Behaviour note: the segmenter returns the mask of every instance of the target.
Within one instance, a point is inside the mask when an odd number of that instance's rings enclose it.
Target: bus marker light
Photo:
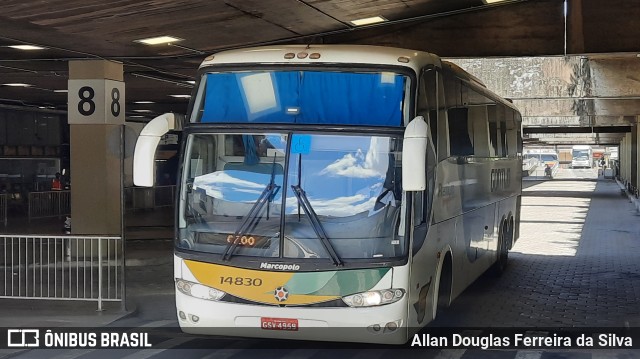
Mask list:
[[[198,316],[194,315],[190,315],[191,320],[195,323],[197,323],[198,322],[200,318]]]
[[[320,53],[311,53],[309,56],[310,59],[319,59],[321,57]]]
[[[185,320],[187,319],[186,315],[183,311],[179,311],[179,315],[180,319]]]
[[[293,53],[286,53],[284,56],[285,59],[293,59],[295,56],[295,54]]]
[[[395,322],[388,322],[385,327],[386,330],[391,331],[395,331],[398,327],[397,323]]]
[[[402,56],[404,57],[400,57],[396,60],[399,62],[404,63],[409,63],[409,61],[410,61],[408,57],[406,57]]]
[[[302,59],[306,58],[308,55],[309,54],[305,52],[301,52],[297,54],[297,58]]]
[[[372,327],[373,330],[377,332],[381,330],[381,326],[378,324],[374,324]]]

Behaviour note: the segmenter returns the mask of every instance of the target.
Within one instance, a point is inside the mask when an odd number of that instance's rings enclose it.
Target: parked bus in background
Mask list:
[[[591,146],[585,145],[576,145],[572,147],[572,155],[571,168],[592,168],[593,151]]]
[[[265,47],[221,52],[204,59],[184,127],[176,216],[175,273],[177,314],[182,330],[189,333],[379,343],[404,343],[491,266],[498,274],[506,268],[509,250],[519,236],[522,152],[520,112],[510,103],[494,94],[470,74],[432,54],[412,50],[367,46],[326,45],[294,46]],[[148,123],[135,146],[134,180],[137,185],[153,185],[153,155],[160,136],[174,126],[172,115],[163,115]]]
[[[550,166],[552,170],[556,170],[559,166],[559,159],[558,154],[556,151],[549,149],[534,149],[530,150],[527,150],[524,156],[524,160],[531,159],[536,159],[540,167]]]

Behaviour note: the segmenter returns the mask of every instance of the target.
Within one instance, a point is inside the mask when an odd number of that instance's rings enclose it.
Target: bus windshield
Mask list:
[[[404,108],[407,104],[409,79],[405,76],[397,73],[376,71],[366,72],[315,71],[283,71],[253,70],[255,71],[215,72],[206,73],[201,77],[191,122],[212,123],[286,123],[309,124],[333,124],[399,127],[403,125]]]
[[[315,134],[288,133],[229,133],[193,134],[188,137],[181,197],[180,235],[177,244],[178,248],[201,252],[238,256],[289,258],[368,259],[374,260],[404,256],[406,246],[400,226],[402,192],[400,175],[401,139],[395,136]]]
[[[588,159],[590,156],[590,154],[588,150],[576,150],[574,149],[572,153],[572,157],[575,158],[583,158]]]
[[[557,155],[553,154],[541,154],[540,157],[542,161],[547,162],[558,161],[558,159]]]

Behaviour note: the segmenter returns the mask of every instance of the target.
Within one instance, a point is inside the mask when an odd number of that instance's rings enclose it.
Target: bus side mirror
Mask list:
[[[134,184],[138,186],[151,187],[154,185],[155,177],[155,154],[160,138],[170,130],[175,129],[175,116],[171,113],[167,113],[153,119],[144,127],[139,136],[135,147],[133,163],[133,176]]]
[[[423,117],[419,116],[411,121],[407,126],[404,133],[402,159],[402,187],[403,191],[422,191],[426,189],[426,159],[427,137],[428,126]]]

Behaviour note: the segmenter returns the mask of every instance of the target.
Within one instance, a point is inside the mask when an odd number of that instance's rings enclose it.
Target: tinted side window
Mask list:
[[[474,154],[474,149],[470,134],[468,123],[468,108],[450,108],[448,111],[449,139],[450,149],[450,156],[470,156]]]

